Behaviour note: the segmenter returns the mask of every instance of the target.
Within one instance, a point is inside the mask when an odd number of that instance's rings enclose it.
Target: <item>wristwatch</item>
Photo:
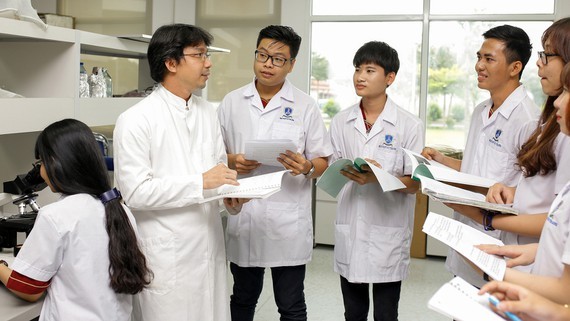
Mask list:
[[[0,260],[0,264],[2,264],[6,266],[7,268],[9,266],[7,262],[4,260]]]
[[[309,161],[311,165],[311,166],[310,170],[306,173],[303,174],[307,177],[310,177],[315,171],[315,167],[313,163],[309,160]]]

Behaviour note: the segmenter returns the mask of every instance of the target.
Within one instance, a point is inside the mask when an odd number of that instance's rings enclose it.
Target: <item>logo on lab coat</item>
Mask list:
[[[293,112],[293,108],[291,107],[285,107],[284,109],[284,113],[280,118],[281,120],[285,120],[294,121],[292,114]]]
[[[388,146],[392,146],[393,136],[388,134],[386,135],[385,136],[385,142],[384,144]]]
[[[497,129],[493,138],[488,140],[490,141],[489,142],[499,147],[503,147],[502,146],[499,142],[499,137],[501,136],[502,132],[502,130],[501,129]]]

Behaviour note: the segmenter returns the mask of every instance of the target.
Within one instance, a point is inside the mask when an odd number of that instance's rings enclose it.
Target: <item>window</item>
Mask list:
[[[423,0],[391,1],[388,4],[386,1],[376,0],[359,0],[357,3],[343,0],[313,0],[312,7],[313,15],[378,15],[411,14],[421,14],[423,9]]]
[[[468,1],[446,0],[430,0],[430,14],[467,14],[471,15],[476,14],[554,14],[554,0],[543,0],[539,1],[533,0],[490,0]]]

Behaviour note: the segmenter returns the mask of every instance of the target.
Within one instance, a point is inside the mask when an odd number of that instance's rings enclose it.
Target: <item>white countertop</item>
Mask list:
[[[7,289],[0,282],[0,321],[28,321],[40,315],[43,299],[33,303],[28,302],[21,299],[16,296]],[[7,261],[10,265],[14,260],[14,258],[12,250],[4,249],[0,253],[0,259]]]

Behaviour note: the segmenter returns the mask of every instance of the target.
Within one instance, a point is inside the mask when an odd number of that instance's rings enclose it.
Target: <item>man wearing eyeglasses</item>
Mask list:
[[[227,237],[227,251],[234,282],[230,305],[232,321],[253,320],[256,305],[263,286],[264,268],[271,268],[275,301],[282,320],[307,320],[306,306],[304,298],[304,283],[306,263],[311,259],[313,240],[311,210],[311,179],[320,176],[327,166],[327,158],[333,151],[318,107],[314,99],[293,86],[286,78],[293,69],[302,39],[288,26],[268,26],[260,31],[257,41],[257,48],[254,52],[254,78],[253,82],[226,95],[218,109],[218,114],[227,151],[229,167],[237,170],[239,175],[256,175],[286,168],[291,172],[283,178],[281,191],[265,199],[251,201],[243,205],[241,212],[228,218]],[[244,147],[246,140],[289,139],[296,145],[296,150],[284,150],[276,159],[282,166],[271,166],[244,158]]]
[[[215,109],[210,103],[195,95],[194,91],[205,87],[212,65],[209,59],[208,47],[213,40],[211,35],[201,28],[184,24],[160,26],[154,33],[148,48],[148,59],[152,79],[160,84],[149,96],[120,115],[116,123],[114,138],[115,177],[126,204],[131,208],[136,219],[142,248],[154,277],[149,287],[137,295],[134,306],[134,320],[147,320],[230,321],[227,285],[227,272],[223,231],[217,202],[198,204],[206,197],[211,196],[212,190],[224,184],[237,185],[237,172],[226,167],[226,154]]]

